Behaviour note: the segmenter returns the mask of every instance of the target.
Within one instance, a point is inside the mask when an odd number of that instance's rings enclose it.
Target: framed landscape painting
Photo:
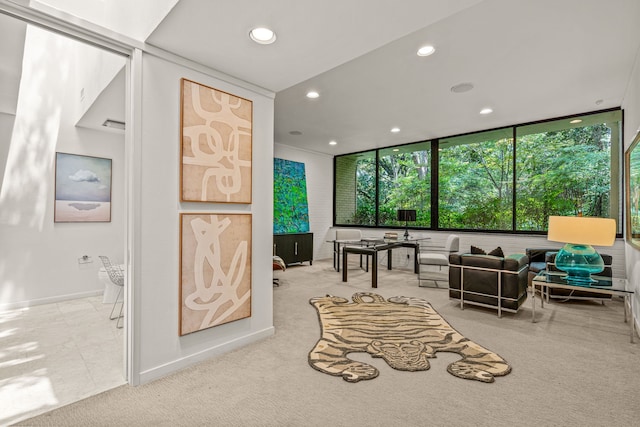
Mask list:
[[[55,173],[55,195],[54,222],[111,222],[111,205],[112,163],[111,159],[57,152],[56,156]]]
[[[181,179],[181,201],[188,202],[251,203],[252,195],[252,101],[189,80],[182,78],[181,83]]]
[[[251,247],[252,219],[251,214],[188,213],[181,213],[180,218],[180,284],[179,335],[183,335],[220,325],[251,316]]]

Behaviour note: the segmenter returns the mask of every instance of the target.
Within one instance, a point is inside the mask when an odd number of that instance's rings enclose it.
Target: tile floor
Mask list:
[[[124,384],[124,344],[123,329],[116,329],[116,321],[108,318],[113,304],[103,304],[101,295],[87,298],[0,312],[0,425],[7,425]]]

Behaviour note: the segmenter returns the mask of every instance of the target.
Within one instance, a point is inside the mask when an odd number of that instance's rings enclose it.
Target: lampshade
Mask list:
[[[400,221],[416,221],[416,210],[409,210],[399,209],[397,212],[397,220]]]
[[[614,244],[616,232],[616,223],[614,219],[607,218],[585,217],[549,216],[548,240],[552,241],[575,244],[602,246],[611,246]]]

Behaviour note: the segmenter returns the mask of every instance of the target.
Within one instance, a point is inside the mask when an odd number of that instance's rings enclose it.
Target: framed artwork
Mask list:
[[[640,144],[640,132],[639,132],[628,149],[625,154],[625,187],[626,203],[626,239],[629,244],[635,248],[640,249]]]
[[[55,169],[55,193],[54,222],[111,222],[111,207],[112,163],[111,159],[80,155],[56,152]]]
[[[252,101],[235,96],[231,94],[182,78],[181,86],[181,202],[192,202],[252,203]]]
[[[251,316],[251,252],[252,218],[250,214],[182,213],[180,217],[180,305],[179,334],[184,335]]]
[[[282,159],[274,158],[274,206],[273,229],[274,234],[291,233],[298,233],[309,232],[309,222],[305,165],[304,163]]]

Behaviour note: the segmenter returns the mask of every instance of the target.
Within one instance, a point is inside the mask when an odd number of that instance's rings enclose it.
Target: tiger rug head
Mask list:
[[[392,297],[387,300],[375,293],[362,292],[352,295],[353,302],[341,297],[329,296],[312,298],[309,303],[317,309],[321,327],[321,337],[308,356],[309,363],[314,369],[331,375],[340,376],[349,383],[376,378],[380,372],[371,365],[349,359],[347,355],[353,352],[366,352],[377,358],[382,358],[394,369],[408,371],[421,371],[430,369],[429,358],[435,358],[438,351],[453,352],[461,355],[462,359],[452,363],[447,367],[447,371],[457,377],[485,382],[494,382],[494,377],[507,375],[511,370],[507,362],[498,355],[467,339],[454,329],[424,299],[402,296]]]

